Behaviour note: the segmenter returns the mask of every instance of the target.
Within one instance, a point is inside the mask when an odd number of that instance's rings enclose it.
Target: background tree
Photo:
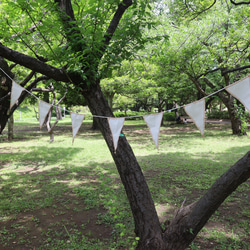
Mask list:
[[[249,26],[249,7],[236,7],[228,3],[221,2],[216,4],[211,10],[198,17],[198,19],[189,23],[181,23],[172,27],[169,42],[161,51],[157,59],[160,66],[172,72],[172,76],[186,75],[188,82],[192,82],[196,88],[200,93],[200,98],[206,96],[223,88],[242,78],[248,74],[250,66],[249,61],[249,34],[248,30]],[[231,122],[233,134],[241,134],[246,132],[242,122],[243,118],[238,111],[238,104],[228,92],[221,91],[216,94],[222,101],[227,108]],[[175,15],[170,14],[166,22],[175,22]]]
[[[250,152],[225,173],[199,201],[185,207],[184,204],[164,230],[161,227],[151,195],[141,169],[125,136],[120,137],[117,150],[114,150],[112,137],[107,119],[103,119],[99,116],[112,117],[113,113],[104,97],[100,87],[100,80],[105,73],[105,68],[115,62],[114,54],[118,48],[124,56],[130,56],[125,49],[138,43],[138,48],[142,48],[146,40],[142,37],[141,26],[147,22],[149,6],[147,1],[134,1],[129,0],[117,1],[85,1],[84,5],[68,0],[55,0],[54,4],[50,2],[17,0],[16,2],[2,1],[1,10],[6,15],[1,15],[1,30],[3,31],[0,46],[0,56],[12,61],[54,80],[70,83],[77,87],[85,99],[93,115],[98,115],[97,122],[117,167],[129,201],[135,224],[135,233],[139,238],[138,249],[184,249],[189,245],[206,222],[228,195],[250,176]],[[22,36],[22,44],[17,46],[13,38],[13,27],[20,27],[18,34]],[[37,33],[30,34],[28,29],[34,25]],[[26,50],[28,44],[31,53]],[[3,18],[8,15],[8,20]]]

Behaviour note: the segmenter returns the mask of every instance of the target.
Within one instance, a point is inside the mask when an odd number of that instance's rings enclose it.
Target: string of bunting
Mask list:
[[[159,146],[158,142],[161,122],[163,117],[163,113],[172,111],[176,109],[184,107],[185,111],[193,121],[200,132],[202,136],[204,136],[205,128],[205,99],[225,89],[227,91],[233,96],[239,100],[246,108],[250,113],[250,74],[244,78],[213,93],[199,100],[183,106],[179,106],[176,108],[154,114],[145,115],[131,116],[119,118],[91,115],[89,116],[101,118],[108,119],[109,126],[112,134],[114,149],[117,149],[119,137],[124,135],[121,132],[126,118],[143,117],[143,118],[149,129],[157,150]],[[22,92],[26,91],[38,99],[39,111],[39,118],[40,128],[41,128],[47,115],[54,106],[41,100],[30,92],[16,83],[13,79],[0,68],[12,81],[10,108],[11,109],[14,104],[16,104]],[[73,138],[72,141],[72,144],[80,128],[85,116],[84,114],[79,114],[69,111],[71,116]]]

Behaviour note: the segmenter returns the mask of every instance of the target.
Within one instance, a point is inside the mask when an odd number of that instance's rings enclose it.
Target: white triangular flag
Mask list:
[[[41,129],[43,124],[45,120],[45,119],[49,112],[52,107],[52,105],[40,100],[39,101],[39,117],[40,127]]]
[[[124,122],[125,118],[108,118],[109,126],[112,133],[114,148],[115,152],[116,151],[118,143],[119,138]]]
[[[224,88],[228,91],[228,92],[240,101],[247,109],[250,113],[250,75],[248,75],[248,76]]]
[[[163,112],[160,112],[162,113],[148,115],[144,115],[143,117],[146,123],[150,130],[152,137],[157,148],[158,150],[158,141],[160,129],[162,119],[163,115]]]
[[[12,82],[11,98],[10,106],[10,110],[16,102],[20,96],[23,90],[25,90],[25,89],[13,81]]]
[[[74,141],[74,139],[79,130],[84,119],[84,115],[80,114],[78,114],[71,112],[72,129],[73,135],[72,144]]]
[[[193,121],[196,125],[197,127],[200,131],[202,135],[203,136],[204,136],[205,124],[205,100],[204,98],[200,100],[184,106],[184,108],[187,114],[191,117]]]

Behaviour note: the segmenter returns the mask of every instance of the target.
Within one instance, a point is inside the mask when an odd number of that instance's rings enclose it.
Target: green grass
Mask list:
[[[0,249],[68,249],[134,249],[138,240],[133,233],[133,221],[127,199],[114,163],[103,138],[99,132],[90,130],[91,122],[85,120],[72,145],[71,120],[67,118],[60,121],[55,132],[55,143],[49,143],[49,136],[44,128],[40,131],[38,121],[34,120],[24,121],[16,121],[15,126],[15,140],[8,143],[6,133],[0,137]],[[194,125],[181,126],[169,123],[161,129],[159,141],[159,150],[156,149],[144,121],[125,121],[124,132],[136,155],[147,181],[154,200],[161,221],[171,218],[175,209],[179,207],[185,198],[187,204],[197,200],[212,185],[214,181],[249,150],[250,140],[248,136],[242,137],[232,136],[229,127],[224,125],[210,125],[206,126],[205,138],[201,137]],[[249,244],[250,230],[249,222],[250,212],[249,181],[242,185],[223,203],[197,237],[189,249],[246,249]]]

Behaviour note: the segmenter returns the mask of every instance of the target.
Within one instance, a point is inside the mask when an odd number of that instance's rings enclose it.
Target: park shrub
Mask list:
[[[121,111],[119,112],[114,112],[115,117],[125,117],[130,120],[141,120],[143,119],[143,115],[153,114],[154,113],[143,112],[131,111],[127,111],[125,114],[125,111]]]
[[[167,112],[163,114],[163,120],[166,121],[175,121],[176,119],[176,117],[175,112]]]
[[[228,111],[224,111],[212,110],[212,111],[207,113],[207,118],[210,119],[230,119],[229,116]],[[250,113],[246,111],[244,115],[246,120],[249,121],[250,121]]]
[[[143,119],[143,115],[153,114],[157,114],[153,112],[150,113],[146,112],[129,111],[126,112],[126,115],[124,111],[120,111],[122,112],[114,112],[115,117],[127,117],[127,119],[132,120],[141,120]],[[174,121],[176,120],[174,112],[167,112],[163,114],[163,120],[166,121]]]
[[[210,119],[229,119],[229,116],[228,111],[224,111],[214,110],[210,111],[212,112],[207,113],[207,118]]]

